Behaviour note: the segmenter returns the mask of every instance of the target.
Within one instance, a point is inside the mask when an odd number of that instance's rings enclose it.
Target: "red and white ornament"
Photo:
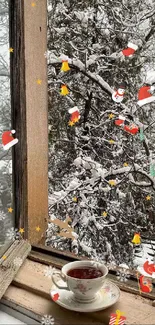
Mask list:
[[[154,101],[155,101],[155,95],[154,97],[152,93],[154,92],[155,88],[155,86],[144,86],[142,87],[141,87],[138,93],[138,103],[137,103],[140,107],[144,105],[148,104]]]
[[[121,103],[124,97],[125,91],[125,86],[124,84],[120,84],[118,90],[114,91],[112,95],[112,98],[115,102],[120,103]]]
[[[125,117],[124,117],[120,115],[119,114],[119,118],[116,120],[115,121],[115,125],[120,126],[124,126]]]
[[[130,42],[128,42],[128,47],[127,48],[122,50],[121,53],[123,56],[128,57],[132,57],[137,49],[138,49],[138,46]]]
[[[137,269],[140,274],[146,277],[150,277],[155,278],[155,264],[150,261],[147,260],[143,265],[144,266],[139,266]]]
[[[141,275],[138,280],[139,281],[140,291],[141,291],[140,294],[141,292],[150,293],[152,291],[153,287],[151,280],[151,279],[148,278],[142,275]]]
[[[128,125],[124,125],[124,126],[123,130],[129,133],[134,135],[138,133],[139,129],[140,128],[133,123],[132,123]]]
[[[71,114],[70,121],[75,122],[76,122],[80,119],[80,115],[79,110],[77,106],[74,107],[68,110],[70,111],[67,111]]]
[[[126,317],[122,315],[122,313],[118,310],[116,310],[116,313],[112,313],[110,317],[109,325],[117,325],[115,324],[119,325],[123,325],[125,323]]]
[[[132,122],[127,121],[126,118],[120,115],[119,114],[119,118],[116,120],[115,121],[115,125],[122,127],[123,130],[129,133],[134,135],[137,134],[138,130],[139,132],[139,127],[135,124]]]
[[[17,143],[18,143],[18,139],[17,138],[13,138],[13,136],[11,136],[17,132],[14,130],[10,130],[12,131],[7,131],[3,132],[2,136],[2,140],[3,148],[4,150],[8,150],[9,149]]]

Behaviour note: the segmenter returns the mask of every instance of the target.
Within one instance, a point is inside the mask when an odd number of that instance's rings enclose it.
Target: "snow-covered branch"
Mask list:
[[[117,264],[125,263],[132,264],[133,249],[132,240],[134,232],[139,232],[143,237],[149,228],[154,233],[154,212],[155,200],[154,196],[155,184],[155,153],[153,124],[155,120],[154,101],[141,107],[137,103],[142,85],[152,85],[155,81],[153,45],[152,41],[155,31],[154,19],[155,9],[152,0],[150,4],[145,0],[124,1],[112,0],[90,2],[86,1],[79,2],[74,0],[49,0],[50,4],[48,34],[49,53],[47,57],[48,63],[48,82],[50,91],[49,118],[51,129],[49,136],[50,145],[49,152],[49,183],[50,187],[49,204],[50,218],[56,217],[62,221],[69,215],[78,237],[73,241],[56,239],[56,233],[51,229],[48,244],[58,249],[65,249],[73,251],[80,255],[85,254],[93,258],[100,257],[104,262],[113,261]],[[122,103],[116,103],[112,97],[112,92],[122,83],[126,89]],[[117,121],[121,115],[125,118],[124,126],[134,124],[139,127],[140,132],[132,135]],[[71,108],[75,109],[75,115],[80,113],[80,120],[72,126],[70,121],[74,121],[74,115],[69,113]],[[67,86],[70,93],[65,98],[59,88],[63,83]],[[61,62],[68,60],[70,70],[67,63]]]
[[[77,190],[83,189],[87,186],[91,184],[91,185],[98,184],[95,182],[107,182],[107,178],[120,175],[128,174],[130,180],[134,185],[142,187],[148,187],[152,186],[152,187],[155,191],[155,180],[142,169],[139,165],[135,164],[134,163],[134,167],[125,167],[114,169],[111,168],[108,172],[102,166],[91,159],[82,159],[81,157],[77,157],[74,162],[75,166],[79,168],[80,166],[86,170],[90,170],[92,174],[92,178],[87,179],[83,182],[79,182],[77,179],[73,179],[70,184],[66,189],[67,190],[59,192],[59,197],[57,200],[55,192],[55,200],[54,198],[54,194],[49,198],[50,210],[56,205],[60,203],[63,200],[70,194]],[[135,173],[147,178],[150,182],[148,183],[144,181],[135,181],[133,175],[131,174],[135,174]],[[121,182],[117,181],[116,181],[116,186]],[[130,173],[131,176],[129,176]]]
[[[1,9],[0,12],[0,16],[6,16],[8,13],[8,9]]]
[[[10,77],[10,73],[6,70],[1,70],[0,68],[0,76],[6,77]]]
[[[99,75],[86,70],[85,67],[85,66],[80,60],[76,59],[70,59],[69,57],[68,61],[70,65],[72,68],[76,68],[78,70],[93,81],[100,86],[102,90],[108,94],[108,95],[113,93],[113,90],[105,80],[100,76]],[[52,58],[52,56],[49,60],[49,65],[55,66],[59,64],[60,65],[62,61],[61,57],[57,58]]]
[[[113,14],[114,19],[118,22],[117,23],[122,25],[122,26],[130,28],[138,26],[143,23],[143,21],[147,19],[153,17],[151,16],[155,15],[155,10],[152,9],[152,10],[146,13],[135,23],[128,23],[124,21],[122,16],[120,14],[118,18],[117,19],[116,14],[114,10],[112,8],[111,10]]]

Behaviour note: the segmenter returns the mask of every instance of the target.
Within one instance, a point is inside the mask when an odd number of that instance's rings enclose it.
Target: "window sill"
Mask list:
[[[119,309],[124,312],[127,318],[126,324],[155,324],[155,315],[151,300],[134,294],[125,292],[121,290],[121,294],[120,301],[113,306],[103,311],[90,313],[80,313],[69,311],[59,306],[51,300],[49,293],[52,284],[51,280],[44,276],[45,264],[43,264],[26,259],[24,263],[18,272],[14,280],[5,293],[1,301],[3,305],[9,306],[16,310],[20,311],[24,314],[31,317],[39,322],[44,315],[51,315],[56,320],[56,324],[64,325],[65,324],[77,325],[77,318],[78,320],[78,324],[94,324],[98,323],[108,325],[109,323],[110,314]]]
[[[78,260],[86,260],[86,259],[90,260],[90,258],[84,257],[75,256],[75,255],[69,252],[61,251],[56,250],[49,247],[47,247],[40,245],[34,245],[28,257],[30,259],[33,261],[39,262],[39,263],[47,265],[52,265],[59,269],[61,269],[64,264]],[[136,275],[137,271],[131,271],[131,279],[130,279],[126,282],[121,282],[117,279],[116,275],[116,271],[119,271],[119,268],[114,269],[116,268],[109,267],[109,271],[108,278],[114,282],[122,291],[124,291],[135,294],[140,296]],[[155,288],[154,288],[151,293],[141,293],[142,297],[150,299],[154,301],[155,299]]]

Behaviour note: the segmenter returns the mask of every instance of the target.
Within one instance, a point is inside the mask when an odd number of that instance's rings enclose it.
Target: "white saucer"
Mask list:
[[[50,294],[52,298],[52,292],[55,291],[59,294],[59,299],[55,301],[57,304],[67,309],[79,312],[93,312],[102,310],[107,308],[111,306],[117,302],[120,296],[120,291],[118,287],[115,284],[108,280],[106,280],[103,286],[97,294],[96,297],[95,301],[88,303],[81,302],[81,303],[75,300],[74,295],[71,291],[69,291],[57,288],[54,284],[50,290]],[[57,282],[60,286],[65,285],[63,281],[61,280]]]

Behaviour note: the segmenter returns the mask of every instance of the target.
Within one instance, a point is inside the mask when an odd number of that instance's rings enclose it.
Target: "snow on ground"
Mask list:
[[[151,261],[149,262],[154,262],[155,256],[154,257],[155,253],[155,241],[150,241],[150,244],[146,243],[144,243],[141,245],[141,249],[139,246],[137,249],[138,253],[135,253],[135,257],[134,262],[135,267],[140,266],[142,266],[145,262],[147,260]]]

